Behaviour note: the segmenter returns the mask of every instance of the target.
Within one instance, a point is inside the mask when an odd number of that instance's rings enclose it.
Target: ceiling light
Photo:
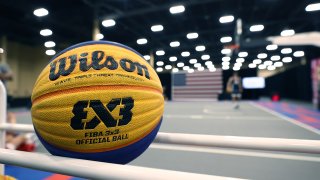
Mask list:
[[[173,67],[172,72],[178,72],[180,70],[178,68],[174,68]]]
[[[163,61],[159,61],[155,64],[158,66],[163,66],[164,64],[164,62]]]
[[[185,7],[182,5],[177,5],[179,6],[174,6],[169,9],[170,13],[173,14],[181,13],[185,11]]]
[[[151,28],[152,31],[154,32],[158,32],[163,30],[164,29],[162,25],[153,25]]]
[[[195,50],[198,51],[204,51],[206,49],[205,46],[201,45],[197,46],[196,46]]]
[[[171,65],[167,65],[166,64],[165,69],[168,70],[172,69],[172,66]]]
[[[294,57],[303,57],[304,55],[304,51],[295,51],[293,54]]]
[[[177,67],[183,67],[184,65],[184,63],[180,62],[178,64],[177,62]]]
[[[223,71],[224,70],[228,70],[229,68],[229,66],[222,66]]]
[[[2,48],[0,48],[0,53],[4,53],[4,49]]]
[[[253,63],[256,64],[261,64],[262,62],[262,60],[258,59],[253,60]]]
[[[214,68],[209,68],[210,73],[211,72],[215,72],[216,70],[216,68],[212,67]]]
[[[273,61],[277,61],[281,59],[279,55],[274,55],[273,57],[272,55],[270,59]]]
[[[163,68],[159,67],[157,68],[156,69],[157,72],[162,72],[163,70]]]
[[[248,53],[246,52],[239,52],[238,55],[240,57],[247,57],[248,55]]]
[[[261,31],[264,29],[264,25],[258,24],[260,25],[253,25],[250,27],[250,31],[252,32],[256,32]]]
[[[232,41],[232,37],[228,36],[220,38],[220,42],[223,43],[227,43]]]
[[[224,61],[226,62],[222,62],[222,66],[229,66],[230,64],[230,62]]]
[[[231,49],[230,49],[224,48],[226,49],[222,49],[221,52],[223,54],[230,54],[232,52]]]
[[[262,64],[261,64],[257,67],[260,69],[266,69],[266,65]]]
[[[102,20],[102,25],[105,27],[111,27],[115,25],[116,24],[115,20],[111,19],[107,19],[103,21]]]
[[[144,55],[143,57],[145,58],[143,59],[150,60],[150,56],[148,55]]]
[[[197,63],[197,59],[190,59],[189,62],[190,64],[194,64]]]
[[[242,63],[235,63],[234,66],[237,67],[241,67],[242,65]]]
[[[40,8],[35,10],[34,10],[33,14],[36,16],[40,17],[45,16],[49,14],[48,10],[44,8]]]
[[[210,55],[206,54],[204,55],[202,55],[201,58],[203,60],[209,60],[210,59]]]
[[[234,16],[230,15],[226,15],[228,16],[223,16],[219,18],[219,22],[222,23],[228,23],[234,21]]]
[[[292,58],[290,57],[284,57],[282,60],[282,62],[287,63],[292,62]]]
[[[48,51],[47,49],[45,53],[50,56],[55,55],[56,54],[55,50],[49,49]]]
[[[177,57],[175,56],[171,56],[169,59],[169,61],[173,62],[176,61],[177,61]]]
[[[193,73],[194,71],[194,69],[188,69],[188,73]]]
[[[268,60],[266,62],[265,60],[263,64],[267,66],[269,66],[273,64],[273,62]]]
[[[292,49],[290,48],[283,48],[281,51],[282,54],[288,54],[292,53]]]
[[[51,30],[49,29],[44,29],[40,31],[40,35],[45,36],[49,36],[53,34]]]
[[[315,3],[313,4],[309,4],[305,9],[305,11],[309,11],[307,12],[311,11],[315,11],[320,10],[320,3]]]
[[[104,38],[104,35],[100,33],[99,33],[97,34],[96,35],[96,39],[100,40]]]
[[[176,47],[180,46],[180,42],[178,41],[172,41],[174,42],[170,42],[170,46],[172,47]]]
[[[56,43],[55,45],[55,42],[51,41],[46,41],[48,42],[45,42],[44,46],[48,48],[55,47]]]
[[[161,56],[163,56],[165,53],[166,52],[162,50],[158,50],[157,52],[156,50],[156,55]]]
[[[222,61],[230,61],[232,59],[229,57],[222,57]]]
[[[147,39],[143,38],[141,38],[137,40],[137,44],[142,45],[142,44],[146,44],[148,42]]]
[[[256,64],[252,63],[251,63],[247,66],[250,68],[256,68]]]
[[[256,56],[260,59],[262,59],[267,58],[267,54],[265,53],[261,53]]]
[[[271,50],[275,50],[279,47],[278,46],[274,44],[269,44],[271,45],[267,45],[266,48],[266,49],[270,51]]]
[[[185,66],[184,65],[183,70],[188,70],[189,68],[189,66]]]
[[[283,36],[291,36],[295,34],[295,31],[292,29],[285,29],[287,30],[283,30],[280,35]]]
[[[239,71],[240,69],[240,67],[234,66],[233,69],[235,71]]]
[[[186,51],[185,51],[181,53],[181,56],[186,57],[190,56],[190,52]]]
[[[213,65],[212,61],[207,61],[206,60],[205,65],[210,66],[211,66]]]
[[[194,63],[194,67],[200,67],[202,65],[200,63],[196,63],[195,65]]]
[[[283,62],[279,61],[280,62],[275,62],[274,65],[276,67],[282,67],[283,66]]]
[[[198,38],[198,33],[188,33],[187,36],[188,39],[193,39]]]
[[[204,69],[204,67],[199,67],[198,69],[199,71],[203,71]]]
[[[276,69],[276,68],[277,67],[271,65],[266,68],[270,71],[272,71]]]
[[[243,58],[237,58],[236,61],[238,63],[242,63],[246,60]]]

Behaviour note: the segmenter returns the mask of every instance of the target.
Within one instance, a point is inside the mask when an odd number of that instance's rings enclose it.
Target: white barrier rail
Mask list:
[[[6,90],[4,85],[0,79],[0,123],[2,124],[6,122],[6,115],[7,99]],[[6,147],[5,146],[5,131],[0,131],[0,148]],[[4,173],[4,165],[2,164],[0,164],[0,175]]]
[[[195,146],[218,147],[225,148],[248,149],[252,150],[275,151],[288,152],[305,153],[309,153],[320,154],[320,140],[311,140],[291,139],[273,138],[251,137],[228,136],[206,135],[191,134],[171,133],[158,133],[158,134],[154,142],[161,143],[171,144],[190,145]]]
[[[26,124],[15,124],[3,123],[5,124],[0,124],[0,130],[16,131],[19,132],[34,132],[34,129],[32,125]]]
[[[0,123],[5,123],[6,121],[6,105],[7,101],[6,90],[1,80],[0,81]],[[4,147],[5,139],[5,132],[0,132],[1,133],[0,136],[0,147]]]
[[[33,153],[11,150],[3,149],[5,141],[5,131],[7,130],[25,132],[33,132],[34,130],[32,125],[20,124],[6,124],[6,89],[0,80],[0,153],[0,163],[2,163],[20,166],[69,175],[92,179],[171,179],[219,179],[237,179],[226,177],[209,175],[166,170],[133,166],[106,163],[62,157],[53,156],[37,153]],[[0,174],[4,174],[4,168],[3,164],[0,164]]]
[[[4,149],[0,148],[0,162],[3,163],[32,168],[47,171],[48,171],[91,179],[99,179],[192,179],[236,179],[227,177],[215,176],[166,170],[132,166],[128,165],[121,165],[98,162],[76,159],[53,156],[36,153],[31,153]],[[174,144],[210,147],[232,148],[245,149],[279,151],[305,153],[311,153],[320,154],[320,141],[312,140],[287,139],[271,138],[244,137],[228,136],[204,135],[192,134],[170,133],[158,133],[155,142],[157,143]],[[25,124],[6,124],[6,92],[1,80],[0,82],[0,143],[1,147],[4,147],[5,130],[25,132],[34,132],[33,126]],[[3,165],[0,165],[0,174],[3,174]]]
[[[171,133],[167,133],[159,132],[154,141],[155,143],[172,144],[189,145],[196,146],[215,147],[226,148],[247,149],[254,150],[273,151],[290,152],[305,153],[309,153],[320,154],[320,140],[311,140],[291,139],[273,138],[251,137],[228,136],[208,135],[193,134]],[[34,130],[32,125],[22,124],[0,124],[0,130],[22,131],[25,132],[33,132]]]
[[[142,167],[127,165],[122,165],[92,161],[77,159],[54,156],[47,155],[38,153],[34,153],[18,151],[12,150],[0,149],[0,162],[2,163],[26,167],[40,170],[47,171],[85,178],[94,179],[154,179],[152,180],[161,179],[166,179],[170,180],[177,179],[196,179],[207,180],[218,179],[216,180],[225,179],[231,180],[238,178],[233,178],[200,174],[166,170]]]

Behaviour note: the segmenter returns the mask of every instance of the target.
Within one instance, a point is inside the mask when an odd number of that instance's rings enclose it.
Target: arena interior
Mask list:
[[[0,90],[0,123],[1,139],[0,161],[3,165],[0,179],[39,180],[117,179],[184,179],[194,179],[197,175],[212,179],[229,179],[286,180],[320,180],[320,26],[320,1],[306,0],[156,0],[79,0],[67,1],[57,0],[51,1],[29,0],[0,0],[0,79],[6,92]],[[135,50],[138,55],[155,70],[161,82],[164,101],[164,111],[158,135],[146,151],[129,163],[112,169],[105,169],[104,176],[82,175],[87,173],[85,167],[77,171],[84,171],[79,175],[63,165],[68,158],[59,161],[46,150],[33,130],[31,108],[36,105],[31,99],[35,83],[41,72],[60,52],[73,45],[88,41],[110,41],[122,44]],[[23,156],[15,155],[19,150],[38,157],[43,165],[27,165],[32,163],[18,163]],[[165,170],[162,175],[154,174],[141,170],[137,172],[126,170],[120,171],[122,166],[130,168],[134,166]],[[55,161],[64,169],[46,167],[46,161],[41,155],[48,158],[48,162]],[[134,65],[138,77],[143,71],[148,79],[145,66]],[[189,177],[171,176],[171,171],[191,173]],[[10,124],[28,126],[29,130],[10,129]],[[184,137],[172,143],[170,138],[160,138],[167,134],[171,137]],[[120,173],[112,178],[107,171],[119,171]],[[110,73],[113,69],[103,68],[99,71]],[[207,145],[202,141],[213,142]],[[4,156],[10,156],[8,161]],[[93,161],[92,168],[96,167]]]

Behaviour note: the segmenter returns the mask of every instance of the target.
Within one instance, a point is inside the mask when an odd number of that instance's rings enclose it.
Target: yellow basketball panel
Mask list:
[[[41,95],[56,91],[78,87],[97,85],[134,85],[153,88],[162,92],[162,87],[159,79],[156,73],[150,65],[140,56],[134,52],[125,48],[119,46],[107,44],[92,44],[78,47],[65,52],[53,59],[50,63],[41,73],[37,81],[36,81],[32,95],[32,101]],[[112,57],[117,64],[117,68],[112,70],[105,68],[98,70],[91,68],[85,72],[80,70],[80,62],[81,54],[87,53],[85,64],[92,64],[92,53],[96,51],[102,51],[104,54],[103,60],[99,64],[103,64],[108,57]],[[56,67],[55,74],[58,70],[60,65],[61,59],[65,58],[65,70],[71,67],[71,57],[76,57],[76,63],[73,71],[68,76],[61,76],[57,79],[52,81],[49,78],[51,66],[54,62]],[[145,66],[149,74],[150,78],[146,78],[145,70],[142,68],[142,75],[138,75],[138,67],[132,72],[125,71],[121,66],[120,61],[124,59],[131,60],[133,63]]]
[[[164,107],[164,100],[161,92],[157,91],[145,90],[128,86],[118,86],[113,88],[100,86],[94,87],[83,88],[61,91],[47,95],[42,98],[35,101],[32,107],[33,121],[35,128],[42,138],[49,143],[62,149],[80,152],[101,152],[109,149],[113,149],[122,147],[132,143],[142,138],[156,127],[161,119]],[[114,127],[108,127],[99,119],[100,123],[93,129],[74,130],[70,125],[70,121],[75,115],[73,112],[74,104],[80,101],[93,100],[100,100],[107,110],[108,102],[115,98],[123,98],[126,97],[132,97],[134,104],[131,110],[132,114],[132,119],[127,125]],[[88,106],[83,110],[87,112],[87,119],[81,120],[88,123],[93,117],[98,117],[95,111]],[[107,111],[111,114],[115,121],[119,121],[122,117],[119,113],[121,105],[111,111]],[[107,131],[114,132],[120,131],[116,134],[108,135]],[[102,142],[98,139],[103,137],[106,142]],[[90,142],[90,139],[95,139],[96,143]],[[114,140],[115,135],[118,139]],[[96,135],[96,137],[91,137]]]

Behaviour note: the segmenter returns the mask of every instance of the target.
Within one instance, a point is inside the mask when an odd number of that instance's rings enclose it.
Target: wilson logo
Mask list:
[[[89,53],[85,52],[80,54],[80,57],[76,54],[61,58],[57,61],[52,62],[50,65],[50,70],[49,79],[52,81],[57,80],[61,76],[68,76],[74,71],[76,67],[78,62],[80,62],[79,68],[81,72],[85,72],[90,69],[99,70],[105,68],[109,70],[114,70],[119,68],[119,66],[124,70],[128,72],[136,72],[138,75],[146,77],[148,79],[150,79],[149,71],[148,71],[147,67],[131,60],[126,58],[120,59],[119,63],[111,56],[105,55],[105,51],[95,51],[91,53],[91,63],[88,63],[88,57]]]
[[[107,128],[126,125],[130,122],[132,118],[132,114],[131,110],[134,106],[134,100],[130,97],[126,97],[124,98],[116,98],[111,100],[106,106],[99,100],[92,100],[78,101],[75,105],[74,103],[73,112],[74,116],[71,120],[71,127],[75,130],[93,129],[102,122]],[[117,120],[110,114],[116,107],[121,105],[122,107],[120,108],[119,115],[123,117]],[[84,110],[87,108],[92,108],[96,115],[91,119],[87,120],[87,115],[88,111]]]

